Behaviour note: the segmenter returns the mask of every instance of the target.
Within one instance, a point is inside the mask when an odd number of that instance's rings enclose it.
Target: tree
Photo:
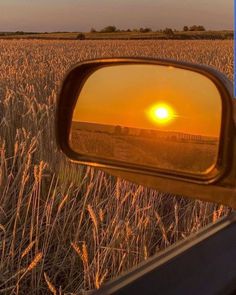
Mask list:
[[[201,25],[199,26],[198,27],[198,31],[206,31],[205,27]]]
[[[194,25],[190,27],[189,30],[192,31],[197,31],[197,27],[198,26]]]
[[[84,34],[83,33],[79,33],[76,38],[78,40],[84,40],[86,38]]]
[[[206,30],[204,26],[200,25],[196,26],[198,25],[194,25],[190,27],[189,30],[192,31],[205,31]]]
[[[26,34],[22,31],[16,31],[16,33],[14,34],[18,35],[22,35]]]
[[[90,33],[96,33],[97,32],[95,28],[91,28]]]
[[[173,30],[171,28],[167,28],[162,32],[165,34],[169,36],[173,36],[174,34]]]
[[[145,33],[152,32],[152,29],[150,28],[141,28],[138,30],[142,33]]]
[[[128,127],[124,127],[123,129],[123,133],[122,131],[123,135],[127,135],[125,136],[129,135],[129,128]]]
[[[184,26],[183,28],[183,32],[184,30],[185,32],[188,31],[189,31],[189,30],[188,26]]]
[[[108,26],[104,28],[100,31],[102,32],[109,33],[113,33],[117,31],[117,28],[114,26]]]
[[[114,133],[117,135],[121,135],[122,133],[122,127],[118,125],[116,127],[115,125]]]

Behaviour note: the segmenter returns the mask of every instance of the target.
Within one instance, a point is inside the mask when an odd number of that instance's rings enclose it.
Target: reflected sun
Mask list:
[[[149,120],[150,118],[152,122],[153,121],[157,124],[166,124],[171,122],[174,118],[174,112],[172,108],[169,105],[161,103],[162,104],[157,104],[152,106],[149,110],[148,112]]]

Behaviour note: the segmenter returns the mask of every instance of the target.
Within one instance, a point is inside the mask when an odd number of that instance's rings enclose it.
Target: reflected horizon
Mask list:
[[[214,83],[206,77],[198,73],[173,67],[169,67],[157,65],[138,65],[122,65],[108,66],[95,71],[86,81],[80,94],[73,115],[73,121],[92,122],[96,124],[121,125],[133,128],[169,130],[179,132],[219,137],[221,126],[221,97]]]
[[[142,128],[143,129],[139,128],[125,125],[118,125],[100,124],[95,122],[79,121],[72,121],[72,125],[74,124],[78,124],[78,126],[88,126],[92,127],[91,130],[95,130],[100,131],[102,127],[103,128],[109,130],[111,130],[115,128],[115,127],[126,128],[130,129],[131,130],[138,130],[149,131],[165,133],[170,133],[183,134],[196,136],[200,136],[208,138],[213,138],[218,139],[218,136],[210,136],[202,135],[198,133],[191,133],[181,132],[169,129],[167,130],[158,129]],[[90,129],[89,127],[88,130]]]

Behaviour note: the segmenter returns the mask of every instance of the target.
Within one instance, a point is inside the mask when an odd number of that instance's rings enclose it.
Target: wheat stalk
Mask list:
[[[41,260],[43,256],[43,253],[41,252],[39,252],[32,261],[29,265],[26,270],[26,272],[28,272],[34,269]]]
[[[94,225],[96,232],[97,235],[98,233],[98,221],[95,213],[93,209],[89,203],[87,210],[88,208],[88,211],[90,215],[90,217]]]
[[[31,250],[33,247],[36,241],[35,240],[31,242],[23,252],[21,256],[21,258],[25,257]]]
[[[55,286],[53,285],[48,276],[45,271],[44,273],[44,277],[48,287],[51,292],[55,295],[57,295],[57,291]]]

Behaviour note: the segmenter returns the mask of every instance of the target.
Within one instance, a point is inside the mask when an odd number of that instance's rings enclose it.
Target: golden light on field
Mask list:
[[[167,124],[171,122],[174,118],[174,112],[171,106],[167,104],[163,104],[163,103],[161,104],[157,104],[152,106],[148,111],[148,116],[151,121],[156,123],[157,124]]]
[[[1,218],[2,229],[6,233],[0,237],[1,268],[8,271],[9,278],[22,271],[21,258],[28,259],[32,252],[39,241],[47,253],[38,272],[34,259],[35,272],[30,272],[23,278],[20,293],[27,294],[30,289],[34,295],[38,290],[46,288],[45,280],[41,279],[41,270],[51,274],[57,273],[64,278],[64,286],[70,294],[81,293],[83,289],[90,290],[95,289],[94,269],[98,269],[103,276],[99,278],[98,283],[117,276],[123,271],[127,271],[152,254],[154,248],[167,246],[165,232],[170,233],[170,244],[180,239],[178,227],[188,236],[196,229],[196,219],[198,229],[209,223],[213,216],[220,217],[228,213],[228,208],[224,207],[220,213],[215,206],[199,201],[181,200],[173,196],[168,196],[165,200],[159,192],[140,186],[136,187],[130,182],[115,178],[96,169],[87,169],[80,171],[55,149],[53,120],[58,82],[64,78],[65,70],[79,60],[95,59],[99,56],[151,56],[155,58],[168,58],[196,63],[199,62],[213,66],[231,78],[233,77],[233,40],[128,40],[79,41],[53,40],[7,40],[1,39],[0,44],[1,69],[0,74],[1,125],[0,132],[0,175],[2,175],[0,190],[3,210],[8,218]],[[80,98],[80,105],[74,119],[86,121],[95,120],[100,124],[114,124],[149,129],[180,132],[219,137],[219,129],[221,125],[221,97],[217,97],[206,81],[204,87],[198,87],[193,75],[191,83],[186,83],[186,77],[179,72],[177,82],[169,77],[175,73],[175,69],[168,70],[169,74],[165,80],[162,71],[157,77],[152,79],[144,74],[144,69],[130,70],[128,77],[123,74],[117,75],[107,68],[103,73],[108,78],[102,79],[103,71],[97,85],[92,78],[87,91]],[[178,163],[187,163],[189,167],[196,169],[201,165],[201,172],[208,163],[205,159],[215,153],[215,145],[195,144],[191,150],[199,156],[190,157],[186,150],[186,142],[176,143],[171,140],[165,142],[165,146],[157,147],[158,158],[164,163],[164,158],[171,158]],[[155,124],[145,112],[159,102],[166,103],[172,107],[176,115],[170,124],[162,125]],[[110,247],[111,239],[118,228],[124,229],[121,216],[126,222],[127,230],[123,230],[114,239],[115,244],[119,239],[120,247],[125,251],[141,253],[145,251],[145,255],[130,255],[128,260],[121,255],[115,255],[114,247]],[[69,252],[64,246],[64,241],[70,241],[75,232],[75,221],[80,220],[79,240],[84,241],[81,246],[75,242]],[[80,248],[90,255],[88,259],[93,261],[93,267],[89,268],[74,261]],[[122,140],[114,141],[114,146],[108,139],[107,146],[113,146],[116,152],[121,151],[121,157],[132,152],[135,140],[124,150],[117,144]],[[163,225],[163,233],[155,236],[152,229],[156,227],[155,211],[159,214]],[[13,255],[10,260],[4,246],[10,249],[11,245],[18,255]],[[134,85],[132,91],[122,90],[122,85]],[[94,223],[90,216],[95,216],[94,222],[98,222],[98,231],[94,232]],[[93,149],[107,150],[96,142]],[[29,234],[34,232],[34,239],[29,243]],[[78,273],[84,272],[86,276],[76,279]],[[193,95],[195,104],[189,105],[189,100]],[[81,210],[86,204],[86,214],[81,214]],[[151,132],[149,142],[153,144],[154,139]],[[181,93],[176,97],[176,84]],[[103,226],[106,222],[109,226],[103,232]],[[27,179],[26,172],[35,176]],[[15,223],[15,230],[11,229],[10,223]],[[106,248],[101,252],[101,241]],[[94,110],[85,108],[93,104]],[[168,210],[177,214],[171,214],[166,216]],[[128,230],[136,233],[126,235]],[[104,117],[104,108],[109,116]],[[19,222],[19,215],[25,217]],[[154,163],[153,155],[149,163]],[[54,283],[53,276],[48,281]],[[146,161],[141,155],[138,159]],[[13,190],[16,197],[11,198]],[[181,147],[175,150],[177,143]],[[170,231],[170,224],[175,226]],[[145,144],[146,154],[149,150]],[[142,92],[143,87],[148,90]]]

